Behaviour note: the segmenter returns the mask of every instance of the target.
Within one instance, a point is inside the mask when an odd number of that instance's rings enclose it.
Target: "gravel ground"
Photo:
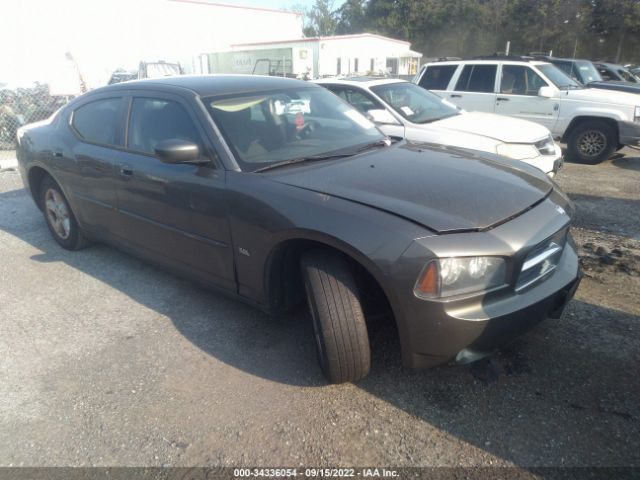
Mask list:
[[[40,213],[23,189],[16,171],[0,172],[0,466],[190,466],[194,465],[273,466],[514,466],[526,473],[539,466],[640,466],[640,153],[628,150],[627,155],[596,166],[567,164],[556,180],[578,205],[574,232],[587,276],[561,320],[547,321],[488,360],[465,366],[447,366],[424,371],[403,370],[393,329],[383,323],[372,326],[373,366],[371,375],[356,385],[326,386],[318,370],[307,316],[303,310],[275,320],[225,297],[213,294],[106,246],[98,245],[74,254],[63,250],[51,239]]]

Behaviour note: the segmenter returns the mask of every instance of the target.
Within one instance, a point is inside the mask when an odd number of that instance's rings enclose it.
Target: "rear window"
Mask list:
[[[77,108],[73,113],[72,126],[84,141],[109,146],[121,146],[120,138],[118,134],[120,123],[120,107],[122,103],[122,98],[111,98],[109,99],[97,100]]]
[[[430,90],[446,90],[452,77],[458,66],[456,65],[435,65],[433,66],[428,66],[424,74],[420,80],[419,85],[424,88]]]
[[[463,70],[461,75],[457,82],[455,90],[458,91],[462,91],[488,93],[494,92],[495,81],[497,69],[497,65],[466,65]]]

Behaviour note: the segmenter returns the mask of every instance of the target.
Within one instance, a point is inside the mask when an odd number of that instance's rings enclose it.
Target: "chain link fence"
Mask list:
[[[15,159],[16,134],[19,127],[26,124],[46,119],[69,100],[69,97],[51,96],[47,84],[35,84],[35,86],[27,88],[0,88],[0,161]]]

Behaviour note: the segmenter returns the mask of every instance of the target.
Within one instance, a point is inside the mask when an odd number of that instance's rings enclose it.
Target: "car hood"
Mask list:
[[[587,85],[587,87],[591,88],[621,91],[638,94],[640,93],[640,84],[628,82],[620,81],[598,81],[596,82],[592,82]]]
[[[320,193],[338,197],[392,213],[441,233],[486,229],[521,214],[546,197],[553,188],[545,175],[525,164],[495,156],[481,157],[463,149],[425,144],[402,143],[395,146],[341,160],[334,160],[287,167],[264,173],[274,181]]]
[[[626,107],[631,107],[639,102],[636,94],[623,91],[594,87],[590,88],[584,88],[573,90],[562,91],[562,94],[570,99],[574,100],[594,102],[600,103],[622,105]]]
[[[550,135],[549,129],[537,123],[505,116],[493,114],[476,112],[466,112],[433,123],[433,125],[455,131],[475,134],[485,136],[506,143],[532,143]]]

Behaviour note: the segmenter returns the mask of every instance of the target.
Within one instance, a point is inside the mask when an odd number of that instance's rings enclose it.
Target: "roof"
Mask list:
[[[290,43],[305,42],[333,41],[360,38],[375,38],[398,43],[405,45],[409,47],[412,43],[405,41],[391,38],[380,35],[369,33],[363,33],[359,34],[341,35],[319,37],[311,37],[283,40],[260,42],[233,44],[232,47],[244,47],[260,45],[266,45]]]
[[[371,87],[385,84],[400,83],[409,83],[405,80],[392,78],[385,78],[363,76],[359,77],[330,78],[315,80],[311,83],[324,84],[356,85],[360,86]]]
[[[549,61],[539,60],[529,60],[503,59],[497,58],[492,60],[480,59],[469,59],[459,60],[430,62],[423,64],[421,68],[427,65],[447,65],[470,64],[494,64],[497,62],[509,64],[521,64],[538,65],[549,64]]]
[[[106,89],[121,90],[146,88],[154,88],[161,89],[166,86],[170,89],[180,88],[192,91],[201,96],[221,95],[292,88],[314,87],[305,81],[286,78],[255,75],[235,75],[217,74],[215,75],[184,75],[131,81],[103,87],[94,91],[102,91]]]
[[[245,6],[229,4],[215,2],[204,0],[168,0],[174,2],[192,4],[198,4],[202,5],[232,8],[238,9],[269,12],[294,15],[298,16],[302,16],[302,13],[280,9],[275,9],[260,7]]]

